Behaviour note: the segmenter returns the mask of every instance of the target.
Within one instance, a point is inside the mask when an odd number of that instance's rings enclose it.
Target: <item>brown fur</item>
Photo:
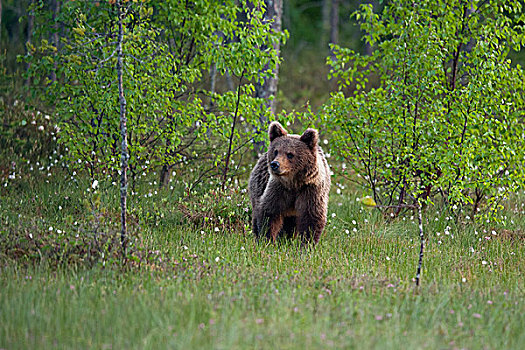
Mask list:
[[[308,129],[301,135],[289,135],[279,122],[271,122],[269,129],[270,146],[268,151],[260,157],[250,176],[249,184],[250,196],[253,211],[252,218],[253,231],[257,238],[265,237],[274,242],[281,235],[299,235],[304,244],[312,241],[317,244],[326,224],[327,214],[328,196],[331,182],[330,177],[330,170],[322,150],[318,144],[318,132],[313,129]],[[278,169],[271,170],[270,164],[274,161],[279,163]]]

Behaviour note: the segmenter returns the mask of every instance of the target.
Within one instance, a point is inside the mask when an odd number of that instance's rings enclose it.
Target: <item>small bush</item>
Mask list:
[[[374,47],[373,55],[365,56],[343,47],[334,46],[335,58],[328,58],[332,76],[338,79],[341,91],[332,95],[322,112],[322,120],[332,134],[331,153],[345,164],[341,170],[366,188],[378,203],[386,207],[412,205],[422,202],[432,202],[441,196],[445,202],[458,206],[472,204],[475,215],[482,199],[488,199],[490,209],[497,209],[502,198],[516,191],[524,182],[521,169],[524,157],[523,137],[525,129],[522,119],[525,106],[525,73],[519,65],[514,66],[507,56],[510,49],[519,50],[525,42],[520,22],[521,4],[506,0],[497,4],[485,2],[475,4],[458,1],[420,1],[416,5],[394,0],[380,14],[374,13],[371,5],[363,5],[354,15],[365,34],[364,39]],[[355,85],[356,91],[348,97],[343,94],[344,87]],[[378,86],[370,86],[370,77],[379,77]]]

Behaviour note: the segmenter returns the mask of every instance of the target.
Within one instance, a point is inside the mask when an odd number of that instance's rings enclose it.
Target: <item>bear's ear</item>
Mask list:
[[[312,150],[314,150],[318,144],[318,134],[317,130],[310,128],[309,128],[301,135],[300,140],[303,142]]]
[[[271,142],[275,139],[279,137],[285,136],[288,134],[287,132],[282,126],[279,122],[274,121],[270,124],[268,132],[270,141]]]

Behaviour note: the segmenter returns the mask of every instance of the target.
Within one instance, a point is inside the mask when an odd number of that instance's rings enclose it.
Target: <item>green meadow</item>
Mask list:
[[[426,243],[421,286],[416,289],[414,281],[419,250],[418,228],[410,212],[396,220],[387,220],[376,210],[363,209],[355,199],[357,194],[345,189],[331,195],[328,225],[316,249],[303,248],[295,241],[282,241],[274,245],[255,241],[250,231],[247,192],[241,189],[199,198],[197,203],[177,201],[177,190],[160,190],[148,185],[139,190],[133,199],[145,212],[130,211],[138,216],[130,255],[124,263],[113,251],[118,250],[118,245],[106,240],[107,254],[88,260],[89,246],[96,238],[86,239],[98,227],[98,235],[110,234],[118,236],[118,227],[86,215],[80,220],[79,212],[90,212],[86,197],[98,198],[84,189],[90,184],[67,183],[58,176],[44,177],[37,181],[13,182],[3,188],[1,201],[0,348],[10,349],[47,348],[86,348],[109,349],[134,348],[298,349],[313,348],[407,348],[522,349],[525,343],[524,269],[523,212],[518,201],[508,201],[506,229],[496,226],[492,229],[475,224],[468,215],[453,216],[433,206],[424,211]],[[111,218],[119,214],[108,209],[116,199],[105,195],[98,204],[98,211]]]

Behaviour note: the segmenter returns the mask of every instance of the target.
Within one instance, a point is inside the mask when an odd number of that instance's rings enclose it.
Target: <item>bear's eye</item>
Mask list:
[[[278,154],[278,152],[276,149],[274,152],[274,156],[275,158]]]
[[[294,154],[290,153],[287,153],[287,158],[291,160],[292,159],[294,158]]]

